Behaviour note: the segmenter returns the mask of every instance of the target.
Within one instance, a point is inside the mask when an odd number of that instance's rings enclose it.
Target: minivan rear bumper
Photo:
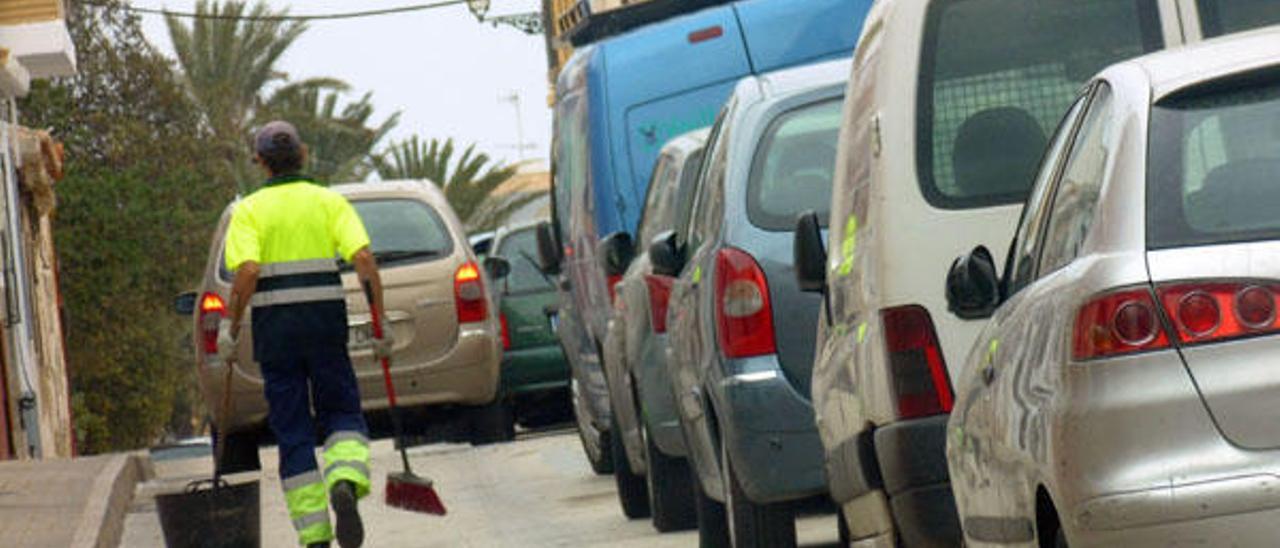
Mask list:
[[[392,364],[392,375],[399,404],[405,406],[451,404],[482,405],[493,401],[498,392],[501,353],[499,340],[487,323],[473,326],[463,325],[452,349],[446,354],[428,362],[416,364]],[[382,375],[359,376],[363,408],[367,411],[389,408]]]
[[[945,447],[948,415],[938,415],[932,417],[895,422],[876,429],[873,437],[876,456],[885,493],[888,497],[895,527],[904,546],[927,546],[958,545],[962,538],[954,497],[950,486]]]
[[[823,461],[823,448],[816,428],[812,404],[795,389],[781,372],[775,356],[741,359],[730,370],[751,372],[728,376],[721,383],[727,409],[718,409],[721,434],[738,479],[748,498],[757,503],[769,503],[798,500],[825,493],[827,489]]]

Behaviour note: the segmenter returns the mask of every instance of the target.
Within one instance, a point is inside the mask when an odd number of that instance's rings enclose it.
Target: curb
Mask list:
[[[154,471],[145,452],[114,455],[96,478],[87,494],[89,502],[76,528],[70,548],[116,548],[121,540],[125,518],[137,484],[154,476]]]

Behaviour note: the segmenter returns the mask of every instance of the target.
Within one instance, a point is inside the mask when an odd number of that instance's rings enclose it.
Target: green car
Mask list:
[[[504,351],[501,374],[501,391],[516,407],[517,419],[525,426],[568,417],[569,367],[546,310],[557,303],[557,294],[552,282],[538,270],[535,223],[500,229],[493,241],[490,255],[503,257],[510,263],[510,271],[506,277],[494,283],[500,297],[500,318]]]

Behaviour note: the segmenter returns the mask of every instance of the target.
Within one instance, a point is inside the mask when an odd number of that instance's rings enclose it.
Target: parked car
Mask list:
[[[666,365],[667,332],[666,327],[667,306],[673,277],[654,273],[645,242],[673,226],[677,218],[688,218],[692,205],[692,195],[709,130],[701,129],[673,139],[663,147],[652,174],[635,242],[627,232],[617,232],[602,240],[599,253],[606,276],[621,275],[604,345],[604,368],[610,391],[613,423],[610,429],[615,478],[624,514],[633,518],[651,514],[656,530],[664,532],[695,527],[694,491],[691,484],[685,446]]]
[[[797,230],[797,249],[814,251],[798,262],[802,286],[824,292],[813,381],[815,403],[831,495],[840,504],[854,540],[896,542],[909,546],[959,545],[960,535],[943,450],[957,367],[984,323],[949,314],[936,274],[975,241],[990,242],[995,256],[1002,256],[1049,136],[1086,80],[1111,63],[1247,23],[1267,12],[1275,21],[1280,2],[1210,1],[1205,2],[965,0],[876,3],[856,52],[832,198],[829,257],[816,230]],[[1208,22],[1211,13],[1224,24],[1197,26],[1197,6]]]
[[[1275,544],[1280,441],[1275,402],[1280,393],[1278,305],[1280,237],[1280,187],[1275,182],[1280,169],[1280,30],[1268,30],[1152,55],[1107,69],[1090,84],[1060,128],[1026,205],[1001,277],[985,246],[958,260],[946,280],[949,304],[958,315],[991,318],[966,360],[950,422],[947,455],[967,542],[1011,546],[1163,546],[1175,545],[1264,546]]]
[[[797,215],[806,210],[825,210],[829,199],[844,92],[851,64],[843,59],[746,78],[739,83],[712,130],[690,215],[677,221],[676,229],[658,236],[649,253],[656,273],[679,276],[672,285],[667,324],[670,330],[667,364],[691,463],[698,479],[698,526],[704,544],[723,543],[726,527],[732,546],[793,546],[796,542],[792,502],[827,495],[820,447],[810,400],[810,382],[819,296],[799,291],[792,273],[792,232]]]
[[[501,338],[488,276],[467,244],[461,224],[436,186],[420,180],[339,185],[330,187],[349,199],[364,222],[382,278],[388,318],[395,342],[392,366],[399,404],[408,407],[455,405],[466,406],[472,440],[480,444],[512,438],[514,431],[509,410],[498,397]],[[198,376],[202,396],[226,442],[222,464],[227,472],[259,468],[257,442],[266,427],[267,409],[259,365],[253,359],[251,332],[242,333],[232,373],[230,415],[220,413],[227,364],[218,359],[218,333],[230,327],[227,312],[233,274],[226,269],[223,250],[225,235],[236,202],[226,207],[214,233],[200,290],[179,296],[176,311],[192,317]],[[382,411],[388,408],[380,365],[373,359],[371,321],[366,301],[351,265],[342,266],[350,328],[349,347],[366,413]]]
[[[597,472],[610,469],[608,426],[611,422],[607,386],[600,363],[614,285],[621,277],[605,277],[595,253],[601,237],[619,231],[634,234],[649,176],[662,145],[676,136],[709,125],[737,81],[744,76],[850,54],[871,0],[752,0],[724,4],[642,27],[577,50],[558,77],[555,106],[553,208],[546,265],[548,273],[563,274],[557,329],[572,368],[573,403],[588,459]]]
[[[494,291],[498,294],[503,348],[501,395],[514,406],[518,422],[536,424],[558,416],[561,409],[567,409],[569,378],[568,365],[558,340],[553,332],[545,309],[556,302],[557,295],[551,280],[539,270],[537,259],[536,223],[500,228],[493,239],[491,256],[504,258],[510,266],[508,275],[495,283]]]

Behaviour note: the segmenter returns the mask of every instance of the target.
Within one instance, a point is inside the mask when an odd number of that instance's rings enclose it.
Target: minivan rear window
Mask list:
[[[1163,44],[1156,0],[957,0],[931,2],[924,35],[917,104],[917,172],[924,196],[936,207],[955,209],[1022,202],[1025,198],[1049,137],[1085,82],[1109,64],[1161,48]]]
[[[747,192],[747,211],[750,222],[760,228],[773,231],[794,230],[797,216],[808,210],[818,211],[820,219],[826,219],[830,209],[830,200],[839,129],[842,119],[842,100],[838,98],[804,106],[784,113],[771,123],[755,155]]]
[[[1262,240],[1280,239],[1280,69],[1261,76],[1249,77],[1247,83],[1236,79],[1161,101],[1152,109],[1147,200],[1147,246],[1153,249]]]
[[[352,204],[361,218],[370,237],[372,251],[380,263],[438,258],[452,254],[453,242],[447,227],[434,209],[421,201],[410,199],[370,199],[366,200],[354,200]]]
[[[1214,37],[1229,33],[1257,28],[1269,25],[1280,24],[1280,2],[1273,0],[1197,0],[1202,30],[1205,37]]]

